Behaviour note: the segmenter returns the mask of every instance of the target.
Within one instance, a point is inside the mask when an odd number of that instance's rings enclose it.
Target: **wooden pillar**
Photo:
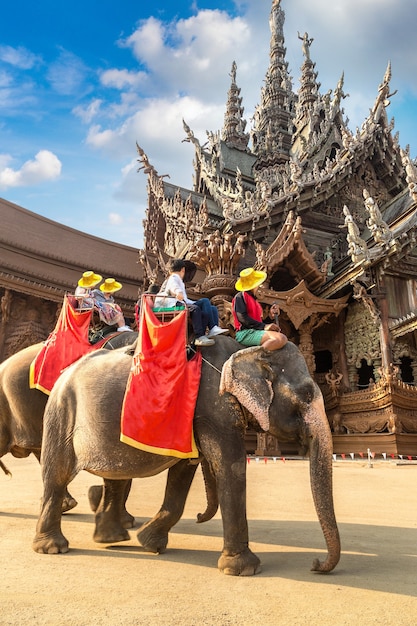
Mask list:
[[[349,372],[346,354],[346,347],[345,342],[344,327],[346,316],[346,310],[343,310],[338,317],[338,324],[337,331],[339,347],[339,356],[338,365],[340,369],[340,372],[343,376],[343,385],[346,389],[350,388]]]
[[[388,321],[389,317],[388,313],[388,304],[386,294],[384,275],[382,273],[379,278],[379,286],[380,296],[378,300],[380,315],[380,338],[381,360],[382,371],[390,370],[393,360],[393,356]]]
[[[12,293],[9,289],[5,289],[3,296],[1,298],[0,311],[1,309],[0,332],[0,362],[4,360],[4,349],[6,334],[6,329],[10,316],[11,309],[12,303],[13,298]]]
[[[314,353],[314,348],[312,340],[311,323],[305,322],[299,327],[299,348],[306,361],[310,373],[313,377],[316,367]]]
[[[257,433],[257,447],[254,453],[258,456],[280,456],[281,452],[278,439],[272,435],[268,433]]]

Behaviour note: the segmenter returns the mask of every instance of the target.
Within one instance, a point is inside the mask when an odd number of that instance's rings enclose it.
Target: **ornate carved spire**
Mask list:
[[[249,139],[249,133],[245,133],[246,122],[243,118],[243,107],[241,106],[242,100],[240,96],[240,89],[236,83],[236,75],[237,65],[233,61],[231,72],[231,85],[228,94],[226,112],[224,118],[224,124],[221,138],[225,141],[228,146],[241,150],[247,150]]]
[[[313,110],[318,99],[318,95],[320,83],[317,83],[317,72],[314,71],[315,66],[310,57],[310,48],[313,38],[309,38],[308,34],[306,31],[302,37],[298,32],[298,37],[302,42],[302,48],[305,59],[301,68],[301,86],[298,95],[298,102],[296,107],[298,124],[303,118],[307,118]]]
[[[273,0],[270,16],[271,39],[270,44],[270,64],[265,77],[265,84],[261,91],[261,102],[256,108],[253,120],[252,141],[252,152],[258,156],[258,160],[254,167],[258,170],[274,165],[288,162],[292,135],[292,116],[291,109],[295,97],[291,88],[291,82],[287,69],[287,63],[285,59],[286,50],[284,44],[283,26],[285,17],[284,11],[280,8],[280,0]]]

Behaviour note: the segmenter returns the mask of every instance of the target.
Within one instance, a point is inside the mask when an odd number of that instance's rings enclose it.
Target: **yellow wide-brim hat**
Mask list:
[[[108,278],[100,285],[100,289],[102,292],[109,293],[113,293],[121,289],[123,285],[119,282],[118,282],[113,278]]]
[[[266,280],[267,276],[266,272],[262,271],[258,271],[253,268],[246,268],[241,271],[238,279],[235,285],[235,289],[238,291],[249,291],[259,286]]]
[[[94,271],[85,271],[82,275],[82,276],[78,282],[78,286],[85,288],[91,288],[95,286],[102,281],[102,276],[93,272]]]

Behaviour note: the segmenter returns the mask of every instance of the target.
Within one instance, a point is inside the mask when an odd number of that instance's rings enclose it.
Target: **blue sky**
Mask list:
[[[192,188],[193,147],[184,140],[183,118],[203,144],[208,131],[221,130],[232,62],[237,62],[237,78],[249,127],[269,62],[269,16],[272,0],[220,1],[157,1],[146,3],[141,0],[74,0],[65,4],[50,0],[12,2],[4,3],[0,25],[0,196],[29,210],[91,234],[138,248],[143,245],[142,223],[146,205],[146,176],[137,170],[136,140],[160,174],[169,174],[172,183]],[[284,29],[288,63],[294,86],[298,90],[302,52],[298,34],[306,31],[314,40],[310,49],[323,93],[335,87],[343,70],[345,77],[344,91],[350,95],[343,103],[352,131],[363,122],[373,104],[389,60],[392,65],[392,90],[399,89],[387,111],[389,118],[394,117],[402,148],[409,144],[413,159],[417,154],[417,39],[415,35],[416,0],[292,0],[281,0],[286,17]]]

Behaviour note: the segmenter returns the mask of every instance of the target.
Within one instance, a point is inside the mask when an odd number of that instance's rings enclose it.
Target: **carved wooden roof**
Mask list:
[[[138,294],[138,287],[142,277],[142,269],[138,262],[138,251],[133,248],[101,239],[65,226],[31,212],[0,198],[1,225],[0,230],[0,287],[8,288],[12,290],[56,302],[61,302],[65,292],[74,290],[78,280],[84,271],[91,269],[107,277],[116,277],[124,286],[116,298],[126,312],[132,314]]]

